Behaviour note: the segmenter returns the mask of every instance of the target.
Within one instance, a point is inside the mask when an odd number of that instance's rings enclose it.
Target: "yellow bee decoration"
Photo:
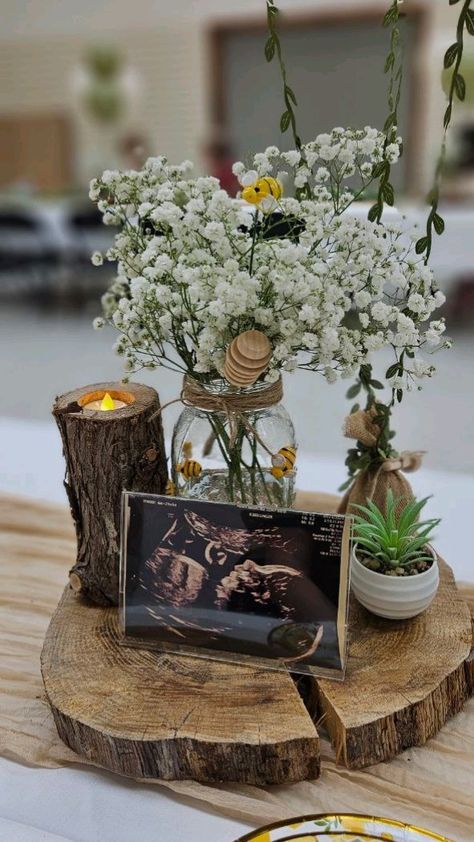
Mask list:
[[[258,204],[267,197],[271,197],[277,201],[282,196],[283,190],[282,184],[278,179],[268,176],[259,178],[249,185],[245,186],[242,192],[242,198],[247,202],[251,204]]]
[[[271,473],[275,478],[280,479],[286,474],[293,470],[296,460],[296,449],[292,446],[288,445],[281,448],[272,458],[272,466]]]
[[[176,492],[176,487],[174,482],[170,479],[168,479],[166,484],[165,493],[168,496],[175,496]]]
[[[177,465],[176,470],[180,473],[187,479],[197,477],[201,474],[202,468],[201,464],[195,460],[189,459],[185,459],[185,461]]]

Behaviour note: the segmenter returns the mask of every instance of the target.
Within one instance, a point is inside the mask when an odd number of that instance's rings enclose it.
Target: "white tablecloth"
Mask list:
[[[136,840],[151,842],[230,842],[249,829],[249,825],[218,816],[164,793],[157,787],[130,782],[105,772],[71,768],[52,770],[28,768],[0,757],[0,842],[53,842],[58,839],[78,842],[130,842]],[[0,490],[55,502],[65,502],[62,480],[64,472],[58,433],[53,423],[0,419]],[[474,581],[471,534],[472,504],[474,497],[474,476],[422,470],[411,478],[417,495],[434,494],[431,511],[443,515],[436,545],[452,566],[458,579]],[[301,488],[334,491],[344,477],[344,469],[335,460],[300,453],[298,483]],[[308,802],[307,813],[313,806]]]

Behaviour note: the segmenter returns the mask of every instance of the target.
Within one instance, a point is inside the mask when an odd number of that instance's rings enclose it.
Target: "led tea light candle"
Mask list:
[[[100,397],[91,397],[91,395],[87,395],[80,399],[78,402],[85,412],[94,411],[110,411],[124,408],[134,402],[133,394],[129,392],[111,393],[107,391]],[[116,396],[118,393],[120,397]]]
[[[150,493],[165,493],[167,478],[167,468],[158,394],[154,389],[140,384],[98,383],[69,392],[56,399],[53,412],[61,434],[66,465],[65,486],[77,534],[77,559],[70,572],[70,584],[74,590],[102,605],[118,604],[121,500],[122,489]]]

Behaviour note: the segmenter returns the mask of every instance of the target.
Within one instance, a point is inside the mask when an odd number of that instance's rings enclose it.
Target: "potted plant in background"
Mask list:
[[[396,499],[390,489],[387,494],[385,513],[370,500],[366,506],[358,505],[361,515],[354,515],[352,573],[352,590],[359,602],[376,615],[391,619],[406,619],[416,616],[427,608],[436,594],[439,583],[439,573],[436,553],[428,543],[429,537],[441,520],[431,519],[419,522],[418,518],[428,499],[412,500],[404,504]]]

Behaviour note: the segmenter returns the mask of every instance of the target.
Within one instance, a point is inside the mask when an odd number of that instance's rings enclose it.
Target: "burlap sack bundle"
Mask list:
[[[375,409],[360,410],[345,418],[344,435],[359,442],[366,448],[373,449],[373,461],[368,467],[360,471],[342,499],[338,509],[339,513],[360,513],[353,505],[366,505],[368,501],[373,501],[381,510],[385,512],[388,489],[392,490],[399,512],[414,496],[411,486],[404,474],[417,470],[421,466],[423,451],[413,452],[405,451],[392,458],[382,459],[377,450],[377,443],[380,431],[374,419],[376,413]]]

